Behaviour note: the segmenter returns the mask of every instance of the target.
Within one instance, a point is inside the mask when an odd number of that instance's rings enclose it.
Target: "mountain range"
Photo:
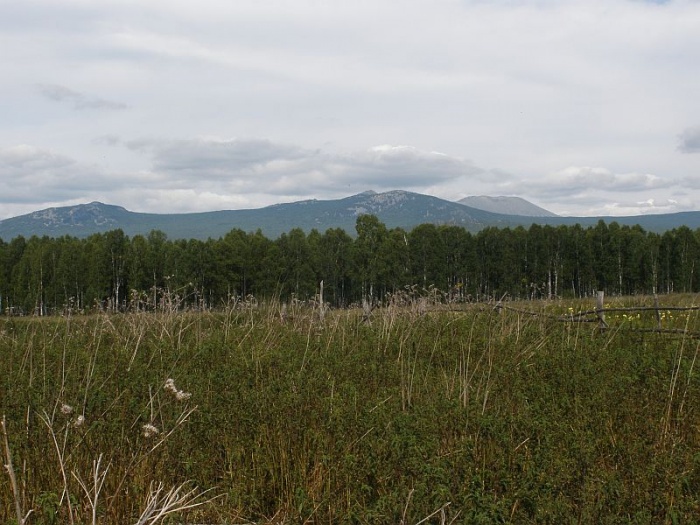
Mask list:
[[[73,206],[51,208],[0,221],[0,239],[7,241],[20,235],[27,237],[34,235],[56,237],[67,235],[81,238],[119,228],[127,235],[147,234],[153,230],[161,230],[171,239],[197,239],[218,238],[236,228],[246,231],[261,231],[266,237],[275,238],[297,226],[307,232],[314,228],[322,232],[330,228],[341,228],[354,236],[356,219],[363,214],[374,214],[388,227],[401,227],[408,230],[422,223],[458,225],[474,232],[487,227],[528,227],[533,224],[564,225],[580,224],[584,227],[594,225],[600,220],[629,225],[637,224],[649,231],[661,232],[681,226],[700,229],[700,211],[653,215],[618,217],[560,217],[525,200],[511,197],[485,197],[469,198],[454,202],[422,194],[398,190],[381,193],[367,192],[336,200],[307,200],[268,206],[264,208],[177,214],[160,214],[131,212],[122,207],[95,202]],[[478,208],[487,207],[498,212]]]

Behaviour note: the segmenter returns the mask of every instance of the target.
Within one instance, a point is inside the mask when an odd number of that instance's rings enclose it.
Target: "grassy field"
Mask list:
[[[360,309],[320,313],[308,307],[243,304],[221,312],[97,315],[66,318],[0,318],[0,413],[6,417],[7,447],[0,441],[4,464],[9,450],[13,468],[0,474],[0,523],[16,523],[18,512],[33,524],[127,524],[159,522],[158,514],[145,515],[143,510],[203,504],[171,515],[174,522],[223,523],[691,523],[700,517],[700,419],[699,340],[690,334],[641,332],[658,324],[654,312],[612,312],[607,315],[609,328],[601,333],[596,323],[565,323],[551,317],[478,305],[454,307],[413,302],[375,310],[367,320]],[[593,308],[592,301],[512,304],[519,309],[556,316]],[[662,327],[700,332],[699,311],[662,311]],[[697,297],[664,296],[660,303],[679,307],[697,302]],[[607,307],[653,304],[648,298],[608,301]]]

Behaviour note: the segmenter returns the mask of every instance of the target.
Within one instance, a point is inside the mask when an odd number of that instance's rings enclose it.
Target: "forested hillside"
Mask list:
[[[446,299],[458,301],[484,300],[509,294],[514,298],[543,298],[559,296],[587,296],[600,289],[611,295],[700,291],[700,280],[694,267],[700,256],[700,232],[683,226],[658,235],[640,228],[600,222],[595,227],[567,226],[538,226],[499,229],[489,228],[473,234],[458,226],[421,225],[409,231],[387,227],[372,214],[357,218],[355,239],[339,228],[323,232],[295,229],[273,240],[261,234],[234,230],[219,239],[171,241],[160,231],[129,237],[119,230],[83,238],[18,237],[8,242],[0,241],[0,311],[7,313],[54,313],[89,310],[94,308],[123,309],[152,308],[167,301],[171,307],[208,308],[246,297],[308,300],[314,297],[323,280],[325,300],[333,306],[345,306],[369,297],[376,301],[384,300],[388,294],[411,287],[417,292],[444,293]]]

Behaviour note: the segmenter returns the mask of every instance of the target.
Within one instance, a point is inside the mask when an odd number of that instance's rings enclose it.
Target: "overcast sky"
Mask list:
[[[99,201],[123,206],[132,211],[181,212],[249,208],[310,198],[338,198],[365,191],[409,190],[454,200],[470,195],[519,196],[556,213],[567,215],[630,215],[700,209],[700,0],[187,0],[0,0],[0,219],[49,207]]]

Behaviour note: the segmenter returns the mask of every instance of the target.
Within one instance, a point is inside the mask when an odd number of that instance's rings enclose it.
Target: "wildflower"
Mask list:
[[[80,427],[85,423],[85,419],[84,415],[79,415],[75,420],[72,425],[76,428]]]
[[[159,429],[155,426],[149,423],[148,424],[144,424],[142,428],[143,430],[143,436],[146,438],[150,438],[158,434],[159,434]]]
[[[60,410],[63,415],[70,415],[73,411],[73,407],[65,403],[63,403]]]

